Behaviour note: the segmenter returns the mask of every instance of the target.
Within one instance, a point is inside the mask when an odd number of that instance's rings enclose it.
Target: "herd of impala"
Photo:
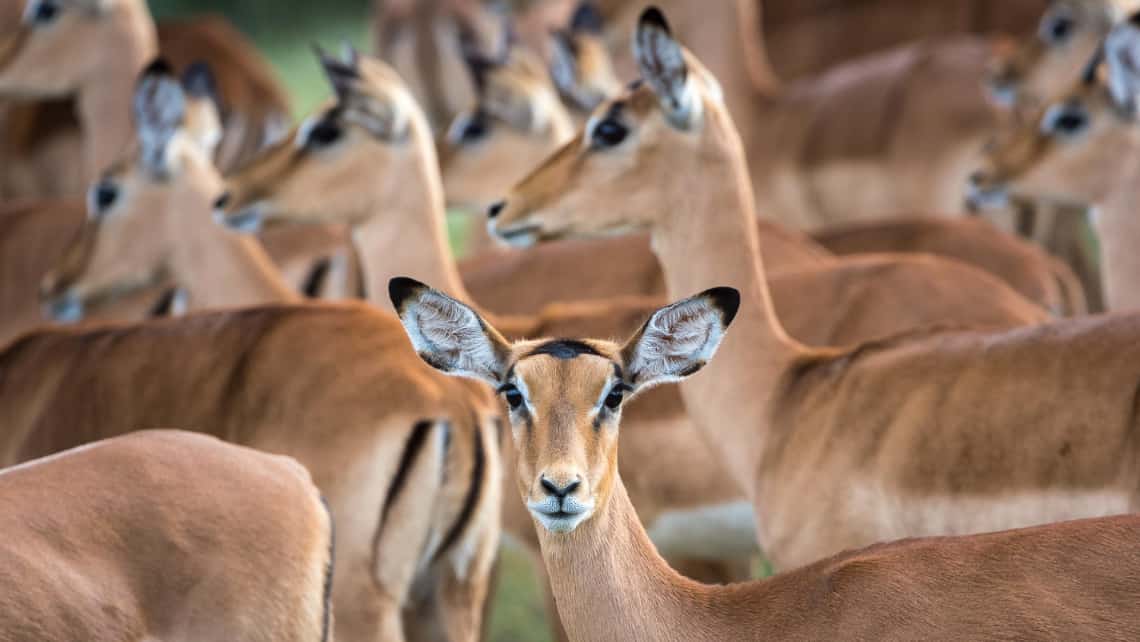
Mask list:
[[[538,558],[554,637],[571,640],[1140,640],[1140,211],[1140,0],[662,0],[651,8],[632,0],[375,0],[375,58],[348,47],[313,52],[328,81],[328,101],[292,126],[285,92],[257,50],[220,15],[156,24],[144,0],[0,0],[0,467],[0,641],[480,641],[503,532]],[[467,214],[466,257],[457,262],[448,244],[448,207]],[[778,574],[750,581],[760,553]]]

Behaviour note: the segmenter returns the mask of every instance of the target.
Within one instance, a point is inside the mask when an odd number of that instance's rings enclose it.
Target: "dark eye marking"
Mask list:
[[[578,340],[564,339],[558,339],[541,344],[531,351],[527,356],[548,355],[558,359],[566,360],[575,358],[580,355],[602,356],[596,349],[589,345]]]
[[[340,125],[330,120],[323,120],[313,125],[308,134],[306,140],[306,146],[313,148],[320,148],[330,146],[341,138],[343,131]]]
[[[522,407],[524,400],[523,396],[520,390],[513,384],[508,383],[500,386],[497,392],[503,396],[511,410],[514,411]]]
[[[599,122],[594,128],[591,134],[591,140],[597,147],[606,148],[610,148],[618,146],[627,138],[629,131],[626,126],[615,120],[611,120],[607,119]]]

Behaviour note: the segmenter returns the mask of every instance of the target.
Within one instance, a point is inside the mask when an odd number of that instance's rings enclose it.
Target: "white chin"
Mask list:
[[[572,516],[564,517],[555,517],[548,514],[537,511],[531,511],[536,519],[548,532],[561,534],[572,532],[590,515],[590,511],[579,513]]]
[[[493,221],[488,221],[487,226],[487,230],[489,235],[500,243],[517,248],[527,248],[533,246],[537,243],[537,235],[528,232],[518,233],[501,233],[495,225]]]

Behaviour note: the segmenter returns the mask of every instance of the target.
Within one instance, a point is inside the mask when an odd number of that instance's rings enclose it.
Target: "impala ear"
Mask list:
[[[641,76],[657,95],[661,106],[673,125],[681,129],[688,129],[699,120],[701,113],[701,102],[689,79],[689,71],[685,61],[683,48],[673,36],[664,14],[656,6],[649,6],[640,16],[634,39],[634,56],[638,64]]]
[[[1114,102],[1124,112],[1135,116],[1137,97],[1140,92],[1140,13],[1132,15],[1128,20],[1117,24],[1108,35],[1104,44],[1104,56],[1108,71],[1108,87]]]
[[[319,61],[327,79],[333,90],[338,102],[344,102],[353,95],[354,88],[361,79],[358,59],[351,57],[346,61],[326,53],[320,46],[314,44],[313,49]]]
[[[392,278],[389,284],[389,295],[400,319],[416,351],[423,360],[433,367],[447,374],[476,379],[498,387],[506,373],[510,345],[499,332],[485,323],[476,312],[466,305],[415,280],[405,277]]]
[[[166,61],[160,58],[155,60],[142,72],[136,86],[132,104],[137,136],[141,154],[140,161],[148,170],[156,174],[165,175],[171,171],[167,152],[170,142],[183,126],[186,110],[186,96],[181,84]]]
[[[573,33],[585,33],[595,35],[602,35],[604,28],[604,19],[597,6],[591,0],[585,0],[578,5],[570,19],[569,30]]]
[[[223,136],[223,126],[213,73],[208,64],[203,62],[194,62],[183,72],[181,81],[187,101],[184,128],[190,137],[208,157],[212,157]]]
[[[576,44],[571,33],[562,30],[551,33],[551,45],[549,69],[550,76],[555,86],[563,96],[572,97],[577,90],[579,73],[576,55]]]
[[[635,391],[662,383],[681,380],[700,370],[715,354],[739,308],[740,294],[735,288],[722,287],[709,290],[661,309],[654,313],[636,334],[621,348],[628,381]]]

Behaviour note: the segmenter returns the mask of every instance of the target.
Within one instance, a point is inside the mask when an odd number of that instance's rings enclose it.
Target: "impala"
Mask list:
[[[427,125],[396,74],[382,63],[366,57],[351,57],[347,62],[326,57],[322,61],[338,95],[336,104],[308,118],[289,143],[280,143],[242,171],[229,175],[220,215],[233,227],[253,229],[265,223],[349,223],[364,263],[365,281],[371,299],[379,304],[384,282],[402,271],[439,283],[458,295],[466,291],[461,277],[470,273],[463,263],[458,273],[446,248],[440,181]],[[957,263],[930,257],[891,257],[862,257],[831,273],[806,268],[776,279],[777,305],[796,318],[795,335],[810,343],[844,342],[886,334],[937,320],[990,324],[1029,323],[1043,319],[1042,314],[992,278]],[[646,286],[660,284],[660,271],[645,243],[639,253],[617,241],[598,244],[577,244],[535,253],[533,260],[475,260],[486,273],[477,280],[499,294],[484,300],[482,289],[471,289],[470,298],[490,306],[513,300],[511,313],[526,313],[554,299],[577,300],[657,291]],[[781,234],[770,224],[760,224],[766,238],[764,250],[790,269],[821,264],[825,255],[809,250],[795,234]],[[623,269],[615,273],[610,262],[620,247]],[[838,313],[821,316],[818,305],[826,300]],[[524,323],[519,330],[535,332],[535,325]]]
[[[337,515],[337,552],[344,564],[333,585],[338,634],[349,640],[402,640],[400,614],[404,607],[419,615],[408,619],[409,632],[431,627],[433,611],[451,639],[476,640],[491,562],[498,542],[501,485],[494,422],[498,408],[486,390],[456,384],[424,367],[404,345],[396,318],[363,305],[278,305],[194,315],[178,321],[84,331],[45,331],[24,335],[0,355],[0,423],[6,427],[0,465],[54,452],[132,426],[175,425],[202,430],[251,447],[291,455],[308,467]],[[154,68],[138,85],[139,153],[103,178],[103,187],[117,194],[96,211],[82,238],[46,280],[45,289],[58,308],[85,311],[162,273],[185,289],[191,308],[294,301],[297,297],[254,239],[234,233],[212,222],[212,203],[222,191],[220,175],[200,148],[189,141],[181,117],[184,97],[176,80]]]
[[[157,33],[144,3],[137,0],[92,1],[88,0],[29,0],[20,34],[23,46],[13,51],[8,62],[0,54],[0,97],[51,99],[5,104],[3,159],[6,173],[2,193],[9,197],[76,196],[93,176],[117,158],[129,136],[128,103],[135,75],[158,51],[181,71],[201,61],[219,73],[213,88],[221,103],[224,132],[218,154],[219,165],[230,170],[267,142],[275,139],[288,123],[288,98],[264,59],[242,34],[221,16],[205,16],[183,21],[159,23]],[[83,154],[86,162],[76,163]]]
[[[1134,310],[1140,307],[1140,258],[1136,251],[1140,228],[1135,212],[1137,200],[1136,183],[1140,174],[1135,158],[1140,145],[1140,128],[1137,124],[1136,86],[1129,63],[1138,52],[1135,43],[1140,30],[1140,14],[1135,14],[1112,30],[1104,45],[1110,55],[1106,65],[1101,65],[1102,55],[1097,53],[1087,65],[1082,79],[1015,128],[1002,133],[988,150],[980,170],[973,175],[969,189],[972,199],[980,205],[1000,203],[1011,190],[1058,204],[1094,203],[1093,226],[1098,232],[1101,255],[1101,268],[1108,307],[1114,310]]]
[[[993,62],[987,78],[992,94],[1002,103],[1010,106],[1037,107],[1042,100],[1049,100],[1068,89],[1071,83],[1079,77],[1087,62],[1114,24],[1128,15],[1140,5],[1136,0],[1051,0],[1040,19],[1036,34],[1024,37],[1012,47],[1006,47]]]
[[[92,186],[86,208],[82,202],[67,200],[40,201],[8,205],[0,214],[0,344],[28,329],[45,323],[38,292],[39,283],[84,234],[88,214],[95,218],[113,207],[121,191],[113,184],[101,181]],[[196,66],[183,76],[184,114],[181,138],[186,147],[196,147],[201,155],[210,155],[218,139],[219,121],[212,99],[202,91],[210,85],[206,67]],[[130,275],[141,282],[133,282],[129,298],[118,292],[101,292],[84,317],[139,321],[153,311],[169,283],[163,271]],[[298,244],[298,233],[276,234],[270,237],[274,258],[287,269],[290,283],[302,283],[312,278],[310,252],[319,245],[332,249],[340,238],[316,229]],[[148,177],[133,186],[142,188],[162,183],[165,175],[162,163],[155,162],[140,168],[139,177]],[[75,321],[80,310],[71,304],[48,308],[49,315],[59,321]],[[142,199],[153,198],[153,192],[143,189]],[[147,175],[145,169],[156,170]]]
[[[844,65],[820,76],[781,86],[764,57],[751,49],[764,50],[755,0],[737,0],[708,4],[677,2],[677,10],[687,24],[701,24],[695,48],[719,81],[730,113],[738,124],[749,164],[758,210],[800,229],[848,220],[862,220],[907,212],[952,213],[961,209],[961,185],[998,120],[979,83],[990,55],[990,43],[978,38],[965,37],[904,47]]]
[[[839,254],[879,252],[928,252],[964,261],[1004,279],[1020,293],[1057,314],[1078,314],[1087,310],[1082,285],[1068,267],[1039,248],[977,220],[913,217],[881,219],[830,227],[817,231],[815,236]],[[509,120],[490,117],[492,110],[478,106],[455,120],[449,140],[443,144],[440,159],[448,200],[463,203],[487,201],[509,188],[508,177],[525,175],[535,164],[530,159],[557,150],[554,137],[537,135]],[[479,292],[476,299],[488,303],[492,309],[522,313],[518,279],[501,279],[504,269],[499,265],[526,260],[491,257],[466,263],[469,285]],[[563,106],[548,99],[550,89],[544,78],[531,76],[521,83],[514,74],[511,82],[494,85],[495,103],[516,105],[515,111],[527,114],[528,120],[557,122],[568,119]],[[595,95],[597,86],[607,86],[604,78],[594,80],[586,70],[606,67],[596,60],[606,55],[586,45],[593,35],[574,33],[564,56],[580,64],[566,63],[578,71],[559,82],[562,93]],[[607,241],[606,251],[623,256],[628,276],[631,265],[645,265],[643,281],[652,285],[648,292],[660,292],[657,264],[644,237]],[[790,232],[762,222],[761,237],[769,265],[784,270],[801,262],[797,258],[772,253],[776,249],[768,239],[786,237]],[[580,274],[570,261],[556,267],[547,260],[542,274],[557,280],[559,274]],[[491,85],[500,64],[479,59],[477,67]],[[572,260],[573,252],[560,252],[555,256]],[[795,245],[811,247],[802,237]]]
[[[378,284],[403,270],[431,277],[462,298],[483,302],[478,292],[468,293],[445,247],[440,183],[426,121],[391,70],[364,56],[339,61],[326,56],[322,61],[338,94],[336,104],[308,118],[291,144],[281,144],[241,172],[230,176],[222,215],[234,227],[277,222],[351,222],[374,303]],[[1044,312],[1012,295],[1006,286],[968,267],[931,257],[900,260],[875,257],[852,262],[846,269],[829,275],[807,269],[773,279],[781,309],[786,309],[794,334],[816,342],[852,342],[935,321],[974,322],[1006,326],[1043,321]],[[676,395],[666,391],[627,422],[626,470],[645,471],[629,477],[634,500],[658,541],[672,555],[714,556],[732,543],[732,551],[748,552],[736,542],[740,512],[697,510],[720,507],[733,510],[739,495],[711,459],[691,457],[703,447],[688,428]],[[615,335],[635,327],[660,301],[650,300],[616,309],[609,303],[580,315],[546,309],[535,323],[523,324],[525,334],[572,335],[576,333]],[[570,245],[554,261],[534,262],[530,271],[496,270],[514,298],[532,296],[532,309],[554,289],[562,296],[576,278],[590,278],[574,263]],[[532,538],[529,524],[513,499],[504,506],[507,530],[527,541]],[[614,243],[602,243],[596,266],[612,279],[612,256],[621,256],[626,267],[629,254],[618,254]],[[662,462],[676,462],[677,475],[661,476],[652,472]],[[718,514],[732,519],[728,524],[710,527],[698,521]],[[172,233],[171,243],[178,243],[183,233]],[[512,319],[512,333],[519,334],[517,319]],[[781,244],[769,242],[765,249],[777,250]],[[634,278],[623,266],[622,277]],[[668,527],[680,520],[681,528]]]
[[[40,304],[38,285],[45,275],[62,257],[80,234],[87,216],[85,205],[81,201],[59,200],[19,202],[4,207],[0,214],[0,344],[29,329],[44,323],[44,314]],[[195,66],[182,78],[185,88],[185,132],[187,143],[198,146],[203,153],[210,154],[217,140],[218,122],[212,99],[203,90],[211,84],[205,67]],[[87,317],[126,320],[141,320],[150,314],[167,284],[163,275],[157,275],[127,299],[118,297]],[[88,206],[99,209],[101,201],[109,198],[107,189],[93,188]],[[74,309],[59,308],[49,311],[57,320],[72,321]]]
[[[519,492],[532,515],[561,616],[571,639],[587,642],[607,640],[712,641],[732,640],[1133,639],[1140,635],[1140,517],[1101,518],[976,536],[909,540],[841,554],[766,581],[710,587],[681,577],[662,560],[646,535],[619,473],[619,425],[626,400],[655,385],[685,379],[706,366],[717,351],[740,304],[740,294],[732,288],[715,288],[657,311],[627,342],[559,340],[509,342],[469,307],[410,279],[393,279],[390,293],[413,345],[423,359],[441,371],[495,385],[510,408]],[[827,470],[813,467],[805,472],[814,478]],[[692,380],[712,379],[710,372]]]
[[[314,642],[332,639],[329,600],[333,572],[332,521],[307,471],[293,460],[227,444],[211,437],[176,431],[145,431],[102,441],[0,471],[0,523],[6,536],[0,548],[0,627],[6,640],[117,642],[123,640],[209,640]]]
[[[1037,245],[1002,231],[989,222],[978,218],[951,219],[915,216],[836,225],[814,231],[811,237],[830,251],[840,256],[885,252],[925,252],[959,260],[982,269],[1000,278],[1029,300],[1036,302],[1060,316],[1074,316],[1086,313],[1089,307],[1083,283],[1069,266]]]
[[[670,34],[664,15],[652,7],[643,14],[636,37],[644,82],[599,107],[583,133],[512,190],[492,221],[493,232],[515,243],[648,227],[672,296],[727,282],[746,293],[734,334],[727,339],[725,355],[706,375],[681,384],[686,409],[736,480],[749,490],[757,516],[761,546],[779,568],[790,568],[850,547],[906,536],[972,533],[1131,510],[1136,505],[1135,392],[1140,373],[1136,360],[1140,317],[1122,316],[1053,323],[1009,332],[925,330],[845,349],[811,349],[789,338],[773,307],[754,227],[753,198],[742,146],[710,74]]]

